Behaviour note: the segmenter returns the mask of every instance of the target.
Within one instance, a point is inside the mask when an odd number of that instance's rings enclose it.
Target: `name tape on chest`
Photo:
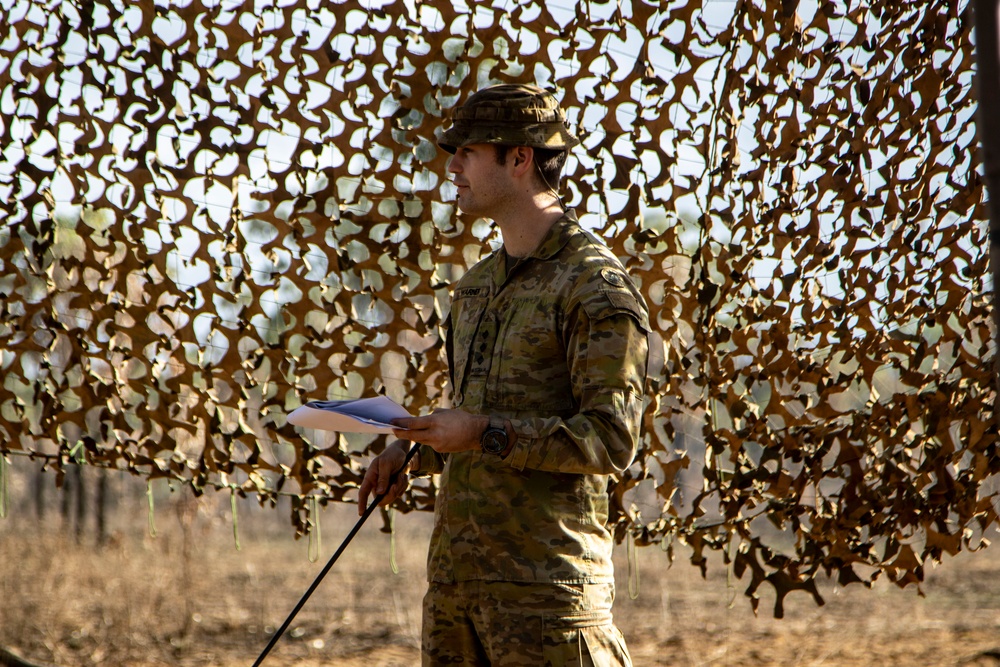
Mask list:
[[[489,289],[486,287],[469,287],[465,288],[461,288],[456,290],[453,297],[455,299],[478,297],[485,297],[489,295]]]

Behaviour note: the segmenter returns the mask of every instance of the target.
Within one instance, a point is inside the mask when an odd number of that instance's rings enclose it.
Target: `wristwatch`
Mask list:
[[[508,438],[505,426],[505,420],[499,417],[491,416],[487,427],[484,431],[481,437],[481,448],[484,453],[496,455],[502,455],[508,447]]]

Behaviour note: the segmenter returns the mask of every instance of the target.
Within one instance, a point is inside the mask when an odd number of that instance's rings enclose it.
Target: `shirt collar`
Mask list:
[[[536,250],[532,253],[530,257],[546,260],[552,258],[568,243],[570,238],[579,230],[579,223],[575,212],[571,210],[566,210],[563,215],[549,230]]]
[[[531,259],[548,260],[555,256],[569,241],[572,236],[579,231],[579,223],[575,212],[567,209],[548,231],[537,248],[524,261]],[[495,285],[500,286],[504,284],[509,276],[506,269],[506,253],[502,246],[493,255],[490,260],[492,264],[491,271]]]

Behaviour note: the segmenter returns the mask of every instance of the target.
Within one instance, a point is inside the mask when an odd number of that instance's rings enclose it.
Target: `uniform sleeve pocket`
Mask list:
[[[617,315],[628,315],[635,321],[642,331],[648,334],[651,330],[647,312],[636,296],[624,291],[602,291],[596,293],[583,304],[586,313],[592,320],[599,321]]]

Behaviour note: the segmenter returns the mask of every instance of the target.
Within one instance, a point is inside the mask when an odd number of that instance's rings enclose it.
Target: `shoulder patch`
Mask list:
[[[612,268],[603,268],[600,273],[600,274],[604,281],[615,287],[620,288],[625,287],[626,283],[626,280],[622,273]]]

